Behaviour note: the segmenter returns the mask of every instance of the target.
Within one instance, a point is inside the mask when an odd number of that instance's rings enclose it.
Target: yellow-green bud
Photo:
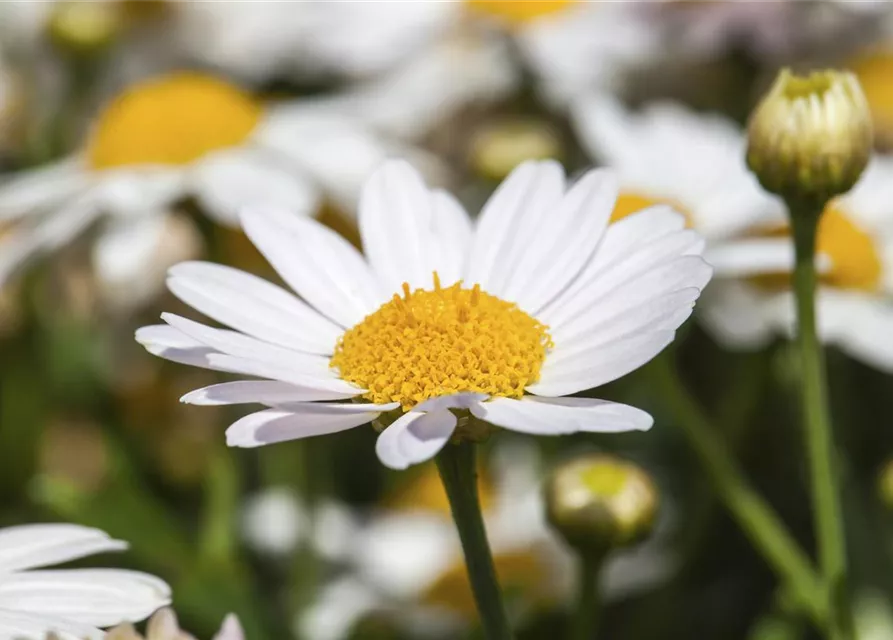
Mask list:
[[[867,102],[856,77],[848,72],[826,70],[799,77],[786,69],[781,71],[772,87],[751,115],[748,130],[747,163],[765,189],[788,199],[806,200],[821,204],[853,187],[867,165],[872,149],[872,123]]]
[[[477,132],[472,140],[470,160],[473,168],[478,174],[493,180],[502,180],[518,165],[527,160],[538,160],[561,157],[561,143],[557,133],[545,122],[533,119],[510,119],[493,124]]]
[[[120,33],[123,27],[121,11],[115,3],[80,0],[67,0],[55,3],[49,20],[48,29],[50,36],[57,45],[67,51],[78,54],[91,54],[100,52],[110,45]]]
[[[582,553],[604,553],[611,549],[631,545],[646,537],[653,530],[659,503],[658,491],[649,475],[636,465],[607,455],[595,454],[575,459],[561,465],[553,472],[546,485],[546,505],[548,521],[559,532],[569,545]]]

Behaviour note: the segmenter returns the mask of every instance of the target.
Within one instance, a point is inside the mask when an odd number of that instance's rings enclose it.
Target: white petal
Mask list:
[[[110,538],[106,533],[98,529],[71,524],[36,524],[16,526],[0,529],[0,577],[4,573],[65,562],[95,554],[126,549],[128,543]]]
[[[265,342],[237,332],[212,328],[197,322],[169,313],[162,313],[162,320],[190,337],[219,352],[243,358],[256,360],[294,369],[297,373],[321,377],[336,377],[329,366],[329,359],[324,356],[299,352]]]
[[[577,276],[596,251],[612,212],[618,189],[614,173],[604,170],[594,170],[587,173],[572,186],[555,210],[548,210],[544,219],[533,229],[524,244],[505,293],[508,299],[517,301],[520,307],[535,315],[548,301],[557,297]]]
[[[58,162],[45,165],[37,169],[28,170],[9,177],[0,184],[0,221],[8,221],[23,217],[39,209],[45,209],[56,206],[75,195],[91,184],[91,178],[84,170],[82,159],[77,157],[71,157]]]
[[[376,453],[383,464],[392,469],[401,470],[411,465],[426,461],[435,456],[449,440],[455,428],[457,421],[456,416],[447,410],[430,413],[409,412],[400,417],[379,435],[376,445]]]
[[[28,221],[24,221],[0,241],[0,286],[18,269],[40,254],[54,250],[70,242],[95,221],[102,211],[90,195],[86,194],[64,204],[46,218],[33,225]]]
[[[0,609],[0,640],[44,640],[47,633],[52,632],[58,636],[60,640],[102,640],[105,636],[104,632],[92,626],[68,620],[59,620],[50,616]]]
[[[379,415],[379,411],[354,412],[348,411],[337,411],[322,406],[315,412],[309,404],[299,412],[271,409],[245,416],[229,427],[226,432],[227,444],[233,447],[256,447],[279,442],[315,436],[335,433],[368,423]]]
[[[321,195],[313,183],[289,166],[286,160],[251,149],[239,149],[238,151],[218,153],[202,161],[197,167],[193,178],[195,191],[199,204],[220,222],[234,226],[239,226],[239,214],[246,206],[271,206],[285,209],[302,216],[314,216],[320,205]]]
[[[472,413],[478,418],[510,430],[538,435],[559,435],[580,432],[621,432],[633,430],[647,430],[653,425],[653,419],[645,412],[630,406],[589,398],[534,398],[526,397],[520,400],[505,398],[496,398],[472,408]]]
[[[793,243],[788,236],[778,238],[753,238],[737,240],[711,247],[705,254],[705,260],[713,267],[717,277],[739,278],[765,274],[788,273],[793,271],[795,258]],[[825,273],[833,266],[829,256],[821,254],[816,256],[816,268],[821,273]]]
[[[92,253],[93,265],[99,279],[107,286],[111,286],[134,283],[145,277],[151,266],[154,258],[162,250],[161,243],[166,239],[167,215],[158,215],[133,218],[117,218],[110,222],[93,246]],[[158,287],[163,283],[163,276],[161,282],[157,282]]]
[[[225,370],[211,364],[208,357],[214,350],[190,338],[178,330],[166,325],[152,325],[137,329],[135,336],[136,341],[143,345],[149,353],[171,361],[192,366],[218,370]]]
[[[464,272],[466,258],[473,232],[471,220],[462,205],[450,194],[441,190],[435,190],[432,195],[434,212],[433,217],[434,233],[440,244],[440,254],[436,266],[441,282],[447,285],[461,280]]]
[[[528,392],[543,396],[561,396],[596,387],[621,377],[647,363],[671,343],[675,336],[675,331],[655,331],[634,336],[608,344],[597,346],[551,365],[547,361],[543,368],[538,382],[527,387]]]
[[[337,340],[327,344],[318,339],[309,331],[303,331],[303,325],[297,323],[295,318],[273,307],[257,295],[257,289],[233,288],[230,284],[179,276],[175,274],[168,279],[168,287],[178,298],[198,311],[236,330],[266,341],[317,354],[331,354]]]
[[[317,222],[273,208],[252,208],[242,213],[242,225],[248,236],[287,283],[306,300],[322,313],[345,328],[351,327],[378,308],[383,300],[377,284],[368,266],[358,251],[341,236]]]
[[[676,232],[681,232],[685,225],[685,219],[669,207],[657,206],[627,217],[609,225],[595,254],[586,265],[573,283],[537,314],[537,318],[551,326],[557,326],[562,320],[578,311],[578,305],[590,292],[592,283],[606,274],[612,266],[620,264],[632,254]],[[702,243],[696,243],[688,251],[697,252],[703,248]]]
[[[105,171],[101,179],[92,190],[92,196],[103,211],[122,217],[132,217],[152,214],[169,210],[170,206],[189,195],[187,175],[183,168],[156,165]]]
[[[199,405],[221,405],[257,403],[272,406],[279,406],[287,403],[347,399],[356,395],[354,391],[348,394],[305,387],[283,382],[269,380],[251,381],[239,381],[216,384],[195,390],[186,394],[179,400],[184,403]]]
[[[365,391],[350,383],[340,379],[327,376],[323,377],[301,373],[291,367],[213,352],[206,356],[211,367],[234,373],[287,382],[302,387],[341,394],[359,395]]]
[[[666,262],[643,272],[636,272],[641,263],[632,261],[606,275],[605,279],[595,281],[588,290],[579,294],[579,299],[571,310],[575,314],[555,324],[552,332],[554,340],[560,345],[573,341],[580,335],[588,332],[593,321],[597,321],[606,313],[611,313],[616,305],[621,305],[624,298],[635,304],[656,297],[660,297],[679,290],[692,288],[700,290],[705,286],[711,275],[711,269],[699,256],[684,256]]]
[[[462,409],[468,409],[473,405],[485,400],[490,396],[482,393],[468,392],[462,392],[454,394],[435,397],[422,402],[413,407],[413,412],[425,413],[430,412],[438,412],[453,408]]]
[[[245,634],[236,614],[228,614],[225,618],[221,627],[217,634],[213,638],[212,640],[245,640]]]
[[[541,320],[548,323],[553,329],[553,334],[572,334],[580,330],[579,323],[604,297],[621,287],[631,289],[650,289],[657,295],[688,287],[703,288],[710,279],[712,270],[698,254],[703,249],[703,241],[695,232],[689,231],[671,233],[630,250],[626,255],[602,266],[597,270],[587,268],[585,288],[577,286],[577,282],[558,298],[555,305],[541,313]]]
[[[498,297],[504,297],[513,271],[537,233],[544,228],[547,217],[555,210],[564,193],[564,172],[561,165],[553,161],[534,162],[529,161],[522,164],[511,173],[496,190],[484,207],[478,220],[469,254],[465,277],[467,285],[480,284],[482,289]]]
[[[315,598],[299,615],[296,624],[300,637],[318,640],[343,640],[348,637],[356,622],[368,613],[384,606],[382,595],[379,590],[372,587],[351,574],[332,583],[323,585],[316,591]]]
[[[393,160],[386,163],[370,177],[363,190],[359,211],[359,221],[364,250],[384,292],[389,296],[399,292],[404,282],[408,283],[411,289],[432,287],[434,270],[438,272],[444,284],[449,285],[456,281],[446,276],[445,272],[454,276],[460,267],[464,251],[456,257],[452,247],[447,250],[439,234],[456,226],[462,215],[460,205],[444,194],[435,195],[426,186],[418,172],[407,161]]]
[[[143,620],[159,608],[170,603],[170,589],[167,584],[155,577],[138,572],[114,569],[74,569],[70,570],[41,570],[16,573],[0,578],[0,608],[46,615],[63,619],[102,627],[115,625],[122,622]]]
[[[185,299],[186,302],[209,317],[262,339],[312,353],[330,355],[342,329],[300,300],[291,293],[272,283],[240,270],[208,262],[192,261],[179,264],[170,270],[170,275],[182,283],[185,292],[208,288],[208,295],[195,297],[200,304],[210,296],[219,298],[213,305],[203,304],[207,311]],[[246,322],[243,316],[245,309],[256,309],[258,315],[268,318],[271,324],[275,323],[275,329],[269,336],[263,333],[259,335],[241,328]],[[243,311],[237,313],[220,307],[221,301],[228,301]],[[247,322],[258,331],[264,330],[253,322]],[[280,340],[276,340],[275,335],[286,335]],[[220,317],[209,311],[221,313]]]
[[[692,313],[694,304],[701,292],[696,288],[687,288],[667,294],[658,294],[642,289],[632,291],[628,288],[619,288],[603,299],[586,317],[581,326],[585,327],[581,332],[559,343],[547,354],[546,363],[551,367],[564,360],[618,340],[649,332],[677,329]]]

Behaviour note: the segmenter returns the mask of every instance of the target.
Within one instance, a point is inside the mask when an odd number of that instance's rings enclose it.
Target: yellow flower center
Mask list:
[[[530,604],[545,604],[555,597],[543,559],[533,550],[520,550],[494,555],[494,565],[500,586],[507,600],[520,599]],[[441,607],[457,613],[467,620],[476,620],[477,613],[466,570],[464,563],[456,563],[440,576],[426,591],[422,596],[422,602],[427,605]]]
[[[883,50],[854,59],[848,66],[858,79],[869,106],[876,134],[885,144],[893,143],[893,50]]]
[[[646,208],[660,204],[671,206],[676,211],[685,217],[686,221],[686,226],[691,227],[691,220],[690,216],[686,210],[675,202],[669,199],[652,197],[633,192],[622,191],[618,196],[612,213],[610,218],[610,222],[615,222],[623,219]]]
[[[242,144],[252,134],[262,115],[262,105],[241,89],[215,78],[192,72],[182,72],[154,79],[134,86],[120,95],[101,113],[88,142],[87,155],[91,166],[97,169],[143,164],[186,165],[211,152]]]
[[[515,25],[525,24],[544,16],[561,12],[576,3],[576,0],[465,0],[472,11],[496,17]]]
[[[830,269],[820,276],[821,282],[829,286],[847,289],[874,291],[880,287],[883,270],[880,254],[871,235],[856,225],[853,221],[833,200],[825,209],[819,223],[816,247],[817,253],[827,256],[830,261]],[[790,286],[789,274],[771,274],[754,278],[754,283],[774,289]],[[756,235],[764,237],[780,237],[790,235],[787,225],[761,231]]]
[[[430,398],[462,392],[479,392],[494,396],[521,398],[526,386],[538,380],[541,367],[552,341],[546,327],[513,304],[481,291],[479,284],[465,290],[459,282],[443,289],[435,272],[433,290],[418,289],[411,292],[407,283],[403,285],[403,297],[397,295],[342,336],[331,360],[331,366],[339,369],[341,377],[368,390],[364,397],[375,403],[399,402],[405,411]]]

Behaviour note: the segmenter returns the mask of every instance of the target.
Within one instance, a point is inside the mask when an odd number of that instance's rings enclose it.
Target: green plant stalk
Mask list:
[[[481,513],[478,494],[474,443],[465,441],[457,444],[448,443],[436,457],[439,473],[450,504],[452,515],[459,533],[470,583],[485,635],[488,640],[511,640],[512,636],[501,595]]]
[[[748,538],[790,590],[798,606],[806,612],[817,626],[825,629],[828,613],[828,603],[820,576],[816,572],[808,557],[789,532],[777,514],[747,482],[732,456],[700,407],[680,381],[672,366],[669,354],[665,354],[654,362],[652,370],[655,374],[655,385],[704,468],[715,491]]]
[[[817,280],[815,266],[815,251],[818,222],[823,207],[817,204],[801,203],[788,201],[796,256],[793,282],[797,311],[797,344],[800,354],[802,373],[802,403],[814,504],[815,525],[820,569],[831,599],[831,637],[841,639],[852,638],[845,599],[846,583],[846,551],[843,528],[840,491],[834,460],[835,451],[827,394],[827,385],[823,350],[817,336],[815,302]]]
[[[584,553],[578,556],[578,588],[577,606],[571,630],[571,640],[591,640],[596,637],[601,606],[599,588],[600,570],[603,564],[604,554]]]

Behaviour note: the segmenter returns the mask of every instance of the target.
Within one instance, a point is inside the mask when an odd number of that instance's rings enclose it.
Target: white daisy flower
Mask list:
[[[640,409],[601,400],[561,397],[613,381],[649,361],[673,340],[676,328],[688,317],[712,270],[701,258],[702,239],[684,227],[684,218],[667,207],[653,208],[607,227],[616,194],[612,173],[593,170],[570,186],[557,162],[526,162],[512,173],[489,200],[474,227],[459,203],[447,193],[430,189],[405,161],[389,161],[367,181],[359,207],[359,222],[366,258],[338,235],[313,220],[268,207],[245,210],[241,221],[248,236],[300,298],[270,283],[234,269],[206,263],[184,263],[171,269],[168,288],[185,303],[236,331],[213,328],[172,314],[162,315],[167,324],[142,328],[136,337],[151,353],[180,362],[264,379],[219,384],[187,394],[182,401],[197,404],[261,403],[271,408],[241,418],[226,431],[230,446],[254,447],[292,439],[338,432],[373,421],[392,422],[379,436],[376,451],[384,464],[397,470],[431,458],[455,435],[465,433],[468,412],[485,423],[530,434],[555,435],[581,431],[612,432],[650,428],[653,419]]]
[[[817,240],[817,261],[820,283],[817,295],[817,320],[820,337],[826,342],[834,344],[854,357],[885,371],[893,372],[893,347],[889,339],[893,325],[893,170],[893,157],[874,157],[853,191],[833,200],[826,208],[820,221]],[[781,220],[774,224],[757,225],[745,230],[737,237],[714,245],[708,252],[708,259],[716,268],[717,280],[704,300],[703,317],[716,335],[733,346],[754,347],[762,345],[779,333],[793,335],[796,327],[795,301],[790,285],[793,262],[793,249],[786,222]]]
[[[434,465],[429,465],[351,534],[353,543],[343,559],[348,570],[321,589],[316,599],[295,621],[300,636],[323,640],[339,640],[350,636],[350,631],[363,616],[379,611],[419,633],[456,636],[476,622],[477,617],[464,564],[461,546],[451,517],[450,508]],[[526,442],[500,443],[491,459],[491,473],[482,473],[479,484],[482,508],[497,573],[510,611],[519,618],[538,609],[563,605],[572,596],[575,555],[554,536],[546,524],[541,483],[542,473],[538,450]],[[601,576],[601,590],[607,600],[616,600],[666,579],[676,564],[662,547],[648,543],[632,551],[616,554],[607,562]]]
[[[572,111],[574,125],[584,149],[595,159],[615,169],[620,180],[620,193],[613,218],[619,219],[640,208],[660,202],[671,204],[686,217],[687,224],[707,238],[708,242],[733,235],[740,230],[762,221],[779,219],[783,212],[781,201],[765,192],[744,164],[746,141],[743,133],[735,124],[717,115],[698,115],[674,103],[654,103],[635,113],[627,111],[617,99],[603,94],[590,94],[575,101]]]
[[[296,215],[315,214],[323,197],[329,197],[346,210],[352,211],[363,180],[396,148],[345,116],[328,116],[299,102],[267,106],[239,88],[214,77],[184,71],[155,78],[126,89],[98,115],[85,146],[68,159],[14,176],[0,184],[0,223],[16,223],[0,244],[0,284],[28,258],[66,243],[101,216],[108,218],[106,228],[94,249],[94,263],[100,271],[110,255],[151,255],[161,250],[160,243],[147,247],[147,239],[162,240],[163,219],[173,203],[191,196],[217,221],[235,225],[238,210],[247,203],[266,203],[288,208]]]
[[[126,543],[112,539],[100,530],[69,524],[41,524],[0,528],[0,640],[38,639],[53,631],[61,640],[91,640],[105,636],[97,627],[107,627],[127,621],[139,621],[170,602],[170,590],[167,584],[155,577],[134,571],[114,569],[79,569],[47,570],[40,567],[82,558],[93,554],[126,549]]]

